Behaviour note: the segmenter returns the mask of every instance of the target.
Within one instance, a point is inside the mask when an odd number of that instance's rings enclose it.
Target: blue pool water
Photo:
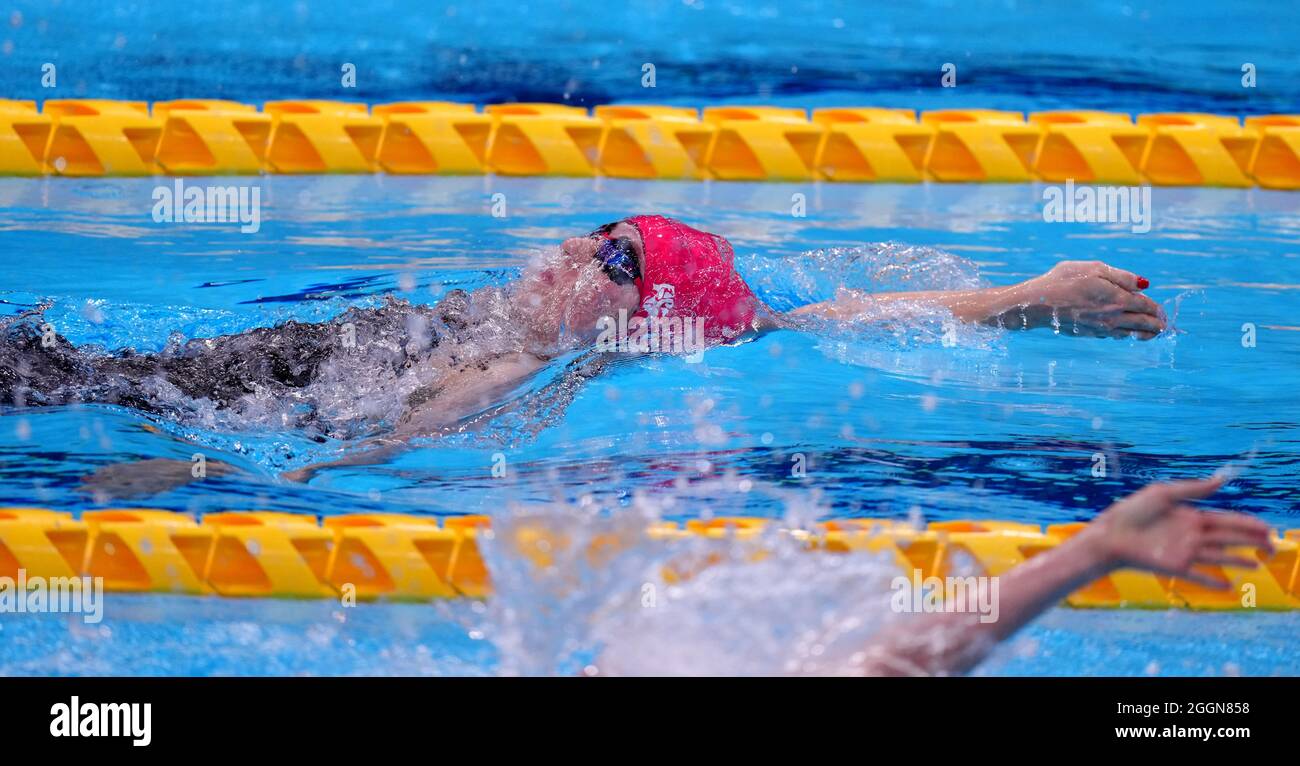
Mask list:
[[[591,105],[622,101],[681,104],[756,103],[802,106],[865,105],[916,108],[975,107],[1009,109],[1085,108],[1142,111],[1294,112],[1300,99],[1300,13],[1293,5],[1259,0],[1099,0],[1063,5],[1052,0],[920,0],[904,3],[810,0],[751,2],[740,0],[633,0],[617,3],[560,0],[424,3],[413,0],[260,2],[216,0],[199,4],[18,0],[0,27],[0,91],[10,98],[55,98],[41,83],[42,64],[56,64],[59,96],[148,99],[215,97],[255,101],[310,97],[378,102],[411,99],[446,99],[471,102],[542,101]],[[938,87],[943,64],[957,65],[957,88]],[[356,65],[356,88],[341,89],[341,64]],[[1255,64],[1258,87],[1243,89],[1241,66]],[[655,65],[655,88],[642,88],[643,66]]]
[[[306,487],[274,478],[277,470],[337,455],[344,442],[312,443],[294,431],[207,429],[104,406],[8,412],[0,418],[0,499],[66,509],[97,507],[78,482],[95,467],[146,457],[188,458],[197,449],[248,470],[144,499],[149,505],[196,512],[260,508],[324,514],[377,510],[435,514],[491,512],[513,502],[616,510],[648,496],[672,519],[710,514],[1007,518],[1044,523],[1088,519],[1112,499],[1152,480],[1206,474],[1230,462],[1245,470],[1215,503],[1259,515],[1280,528],[1297,527],[1295,381],[1300,340],[1291,312],[1300,276],[1294,241],[1299,221],[1289,194],[1260,191],[1155,189],[1153,231],[1135,236],[1122,226],[1044,223],[1040,187],[715,185],[582,180],[270,177],[261,179],[265,218],[258,236],[242,235],[233,227],[155,225],[149,217],[152,180],[0,181],[10,253],[8,312],[52,300],[46,317],[76,342],[155,351],[173,331],[200,337],[297,318],[324,318],[387,294],[429,302],[450,288],[506,281],[536,250],[629,210],[662,210],[732,237],[745,275],[777,306],[831,295],[838,284],[929,287],[976,279],[998,284],[1025,278],[1062,259],[1097,258],[1144,274],[1178,330],[1148,343],[973,331],[949,349],[934,326],[843,334],[779,332],[742,346],[709,350],[698,365],[665,357],[621,366],[585,385],[559,419],[536,432],[509,420],[476,435],[431,442],[386,464],[327,471]],[[110,599],[103,625],[86,627],[63,618],[5,617],[4,672],[291,673],[492,673],[500,661],[491,630],[475,632],[450,608],[241,602],[119,596]],[[1296,667],[1295,615],[1184,615],[1057,612],[980,671],[995,673],[1284,673]],[[841,248],[894,240],[937,249],[864,257],[848,272]],[[507,219],[490,217],[488,203],[500,191],[511,202]],[[808,194],[808,217],[790,217],[790,197]],[[321,643],[307,653],[287,637],[306,632]],[[512,467],[504,480],[490,474],[497,453]],[[790,475],[795,453],[807,456],[807,477]],[[1242,347],[1242,324],[1257,325],[1257,344]],[[773,607],[757,624],[781,626],[784,613]],[[1107,477],[1092,476],[1096,453],[1107,455]],[[831,598],[828,611],[853,607]]]
[[[833,297],[836,288],[917,289],[1008,283],[1040,273],[1061,259],[1100,259],[1146,276],[1177,330],[1146,344],[964,329],[955,348],[943,345],[937,323],[847,332],[777,332],[738,347],[711,349],[698,365],[674,357],[624,362],[586,384],[553,419],[499,417],[480,432],[427,443],[381,464],[326,471],[306,486],[277,479],[278,472],[338,456],[350,442],[257,423],[160,419],[108,405],[0,412],[0,503],[79,510],[128,503],[190,511],[266,509],[328,515],[372,509],[422,514],[490,513],[512,504],[625,514],[646,498],[670,519],[711,515],[1012,519],[1042,523],[1088,519],[1116,497],[1157,479],[1204,475],[1231,462],[1243,471],[1214,503],[1257,515],[1280,528],[1300,528],[1296,489],[1300,326],[1294,316],[1300,273],[1300,209],[1293,194],[1256,190],[1154,189],[1152,231],[1138,236],[1122,225],[1044,223],[1041,185],[998,186],[644,183],[614,180],[284,176],[211,182],[254,184],[261,192],[263,225],[255,236],[231,226],[154,224],[151,179],[0,179],[0,314],[48,304],[44,317],[75,343],[155,352],[173,336],[206,337],[295,319],[320,321],[391,296],[429,304],[452,289],[502,284],[558,239],[634,212],[663,212],[732,239],[743,275],[777,308]],[[578,6],[547,0],[511,12],[476,3],[437,9],[327,3],[206,4],[176,8],[107,3],[20,3],[0,33],[0,96],[15,97],[422,99],[831,105],[1295,112],[1300,106],[1297,13],[1268,4],[1100,2],[1094,5],[930,3],[885,9],[846,4],[634,3],[602,11],[599,25],[573,26]],[[58,616],[0,615],[0,674],[415,673],[569,672],[585,647],[636,631],[596,615],[609,584],[557,597],[510,570],[494,571],[508,606],[366,605],[111,595],[100,626]],[[1296,614],[1103,613],[1056,610],[979,670],[1012,674],[1291,674],[1300,663]],[[711,619],[744,626],[727,653],[773,660],[717,670],[783,673],[781,637],[822,617],[861,610],[839,571],[743,574],[740,569],[681,596],[667,644],[683,656],[708,656]],[[197,451],[242,470],[153,496],[114,499],[87,492],[81,480],[97,468],[143,458],[189,459]],[[338,408],[365,405],[366,376],[354,375],[335,387]],[[340,61],[357,63],[359,88],[342,93],[336,76]],[[936,88],[940,65],[958,63],[959,88]],[[40,88],[41,63],[58,63],[58,92]],[[1257,64],[1260,88],[1240,88],[1241,63]],[[642,63],[656,63],[658,87],[640,88]],[[671,660],[628,671],[691,671]],[[806,195],[807,217],[791,215],[794,194]],[[507,216],[490,215],[494,194],[505,195]],[[539,386],[561,375],[562,359],[538,377]],[[490,471],[498,454],[510,465],[504,480]],[[1093,476],[1096,454],[1105,455],[1107,475]],[[802,454],[808,475],[790,474]]]
[[[4,675],[490,675],[500,670],[500,656],[490,641],[474,637],[462,609],[440,609],[427,605],[362,605],[346,610],[327,602],[201,599],[173,596],[109,595],[104,623],[90,627],[65,615],[26,615],[21,619],[0,619],[0,640],[4,640]],[[1155,676],[1295,675],[1295,620],[1283,614],[1197,614],[1181,612],[1098,612],[1055,609],[995,653],[976,673],[982,675]]]
[[[323,319],[388,294],[430,303],[450,288],[505,282],[536,251],[629,211],[661,210],[731,237],[745,276],[777,307],[831,297],[837,285],[927,288],[978,279],[1000,284],[1027,278],[1064,259],[1100,259],[1147,276],[1179,331],[1147,343],[977,331],[948,349],[931,322],[913,332],[775,333],[743,346],[710,350],[699,365],[671,357],[620,366],[585,385],[557,422],[536,432],[507,418],[480,433],[432,443],[381,466],[326,471],[309,487],[278,481],[277,471],[336,457],[348,442],[314,443],[296,432],[172,423],[118,408],[38,409],[4,415],[0,493],[6,503],[81,507],[93,500],[78,489],[81,476],[98,466],[147,457],[190,458],[196,448],[248,470],[148,499],[151,505],[198,512],[237,507],[329,513],[382,508],[420,513],[486,512],[512,500],[627,503],[635,492],[673,488],[715,514],[782,515],[785,489],[816,496],[833,516],[906,516],[914,507],[930,517],[995,516],[1049,523],[1087,518],[1114,497],[1154,479],[1206,474],[1232,461],[1246,469],[1220,504],[1260,514],[1280,527],[1299,526],[1294,490],[1299,337],[1292,311],[1300,277],[1293,195],[1259,191],[1155,189],[1153,231],[1133,236],[1124,226],[1044,223],[1040,189],[1033,186],[829,186],[641,183],[616,180],[269,177],[261,179],[264,221],[258,235],[241,235],[236,227],[156,224],[150,219],[152,180],[0,180],[10,251],[8,311],[53,301],[45,317],[73,342],[158,351],[173,332],[201,338],[297,318]],[[871,259],[852,265],[829,249],[893,240],[939,248],[896,276]],[[752,478],[764,491],[717,493],[708,480],[732,474]],[[790,197],[808,194],[808,218],[790,216]],[[510,201],[506,219],[487,214],[496,192]],[[789,475],[794,454],[807,456],[807,480]],[[499,452],[513,468],[503,480],[490,473]],[[1096,453],[1107,455],[1107,477],[1092,477]],[[1256,325],[1257,344],[1242,347],[1245,323]]]

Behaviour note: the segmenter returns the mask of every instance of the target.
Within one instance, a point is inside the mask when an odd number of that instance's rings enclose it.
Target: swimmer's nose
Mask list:
[[[574,237],[565,240],[561,245],[561,249],[564,254],[578,261],[582,261],[589,260],[594,257],[597,249],[597,244],[594,239],[586,237]]]

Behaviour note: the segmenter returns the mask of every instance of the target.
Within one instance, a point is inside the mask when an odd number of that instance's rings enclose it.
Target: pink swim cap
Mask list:
[[[636,316],[696,318],[703,316],[705,337],[710,340],[730,340],[751,329],[761,302],[735,270],[733,249],[725,238],[695,229],[680,222],[660,215],[632,216],[625,220],[637,228],[643,240],[644,260],[641,278],[636,283],[640,291],[641,309]]]

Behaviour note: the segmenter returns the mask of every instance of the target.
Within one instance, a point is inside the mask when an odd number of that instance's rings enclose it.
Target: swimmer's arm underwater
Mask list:
[[[416,392],[409,400],[410,409],[392,433],[366,440],[338,460],[316,464],[280,474],[283,479],[300,482],[309,481],[320,469],[380,464],[409,448],[410,439],[446,433],[461,427],[467,419],[490,407],[545,365],[545,360],[528,353],[511,353],[477,363],[466,364],[448,373],[432,388]],[[195,478],[188,460],[152,459],[103,466],[82,479],[82,489],[106,500],[161,493],[192,482]],[[206,464],[207,472],[213,476],[238,473],[236,466],[210,459]]]
[[[1066,261],[1058,264],[1045,274],[1015,285],[975,290],[884,293],[868,293],[844,290],[833,300],[800,307],[790,312],[790,316],[809,316],[835,320],[851,320],[874,316],[901,317],[921,306],[936,306],[948,309],[959,321],[992,325],[1012,329],[1029,329],[1057,326],[1065,333],[1093,337],[1137,337],[1147,341],[1165,329],[1165,318],[1158,304],[1139,292],[1148,286],[1147,280],[1135,274],[1097,262]]]
[[[352,453],[337,460],[315,464],[281,474],[281,478],[297,482],[309,481],[321,469],[380,464],[408,448],[410,439],[440,435],[454,430],[468,418],[488,408],[546,365],[546,361],[529,353],[510,353],[479,363],[466,364],[443,376],[435,386],[417,392],[409,398],[410,409],[391,434],[366,440],[356,447]]]
[[[904,616],[880,636],[868,650],[866,672],[873,675],[898,675],[963,673],[979,662],[999,641],[1004,640],[1073,591],[1120,568],[1134,568],[1182,578],[1221,589],[1229,586],[1194,569],[1202,565],[1254,568],[1259,565],[1246,549],[1271,550],[1269,529],[1264,523],[1248,515],[1196,509],[1187,502],[1208,497],[1220,488],[1224,479],[1217,478],[1152,485],[1115,503],[1077,535],[1002,575],[996,595],[996,620],[983,623],[976,614],[934,613]]]

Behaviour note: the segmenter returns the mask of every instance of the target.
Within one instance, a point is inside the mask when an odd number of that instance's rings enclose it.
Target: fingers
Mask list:
[[[1166,324],[1161,307],[1147,296],[1136,293],[1123,292],[1115,299],[1122,311],[1106,322],[1110,328],[1105,334],[1113,338],[1121,338],[1136,337],[1143,340],[1150,340],[1166,329]]]
[[[1250,570],[1259,569],[1260,561],[1248,553],[1251,547],[1271,554],[1272,548],[1268,526],[1256,519],[1242,514],[1232,514],[1215,511],[1207,512],[1201,511],[1201,515],[1207,527],[1195,556],[1195,565],[1225,567]],[[1181,577],[1203,583],[1212,583],[1212,587],[1221,588],[1229,585],[1194,570],[1190,570]],[[1182,510],[1196,511],[1190,506],[1181,506]]]
[[[1248,532],[1221,531],[1204,534],[1202,541],[1204,545],[1216,545],[1222,547],[1247,547],[1259,549],[1270,553],[1273,547],[1267,535],[1261,535]]]
[[[1160,305],[1147,296],[1139,293],[1127,293],[1120,299],[1120,304],[1126,311],[1155,316],[1159,317],[1162,313]]]
[[[1195,499],[1202,499],[1215,493],[1224,483],[1223,477],[1212,477],[1203,479],[1176,481],[1155,486],[1168,501],[1179,501]]]
[[[1136,338],[1143,341],[1151,340],[1158,337],[1158,333],[1146,331],[1122,330],[1115,330],[1108,333],[1106,336],[1115,339],[1121,339]]]
[[[1272,552],[1271,529],[1263,522],[1250,516],[1214,511],[1201,511],[1204,527],[1203,538],[1205,544],[1224,546],[1248,546]]]
[[[1257,569],[1260,563],[1254,559],[1228,553],[1221,548],[1206,548],[1197,554],[1196,561],[1198,565],[1224,566],[1242,569]]]
[[[1215,509],[1205,509],[1201,510],[1207,519],[1207,528],[1214,530],[1228,530],[1251,533],[1268,540],[1270,533],[1270,527],[1264,522],[1252,516],[1245,514],[1222,511]]]
[[[1124,312],[1115,321],[1115,329],[1132,332],[1140,332],[1156,334],[1164,330],[1164,322],[1156,316],[1144,313]]]
[[[1143,288],[1139,286],[1139,282],[1142,278],[1131,272],[1102,264],[1100,275],[1107,280],[1130,292],[1136,292]]]

